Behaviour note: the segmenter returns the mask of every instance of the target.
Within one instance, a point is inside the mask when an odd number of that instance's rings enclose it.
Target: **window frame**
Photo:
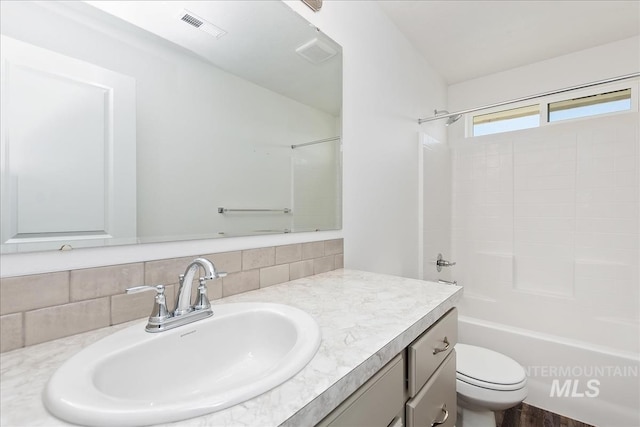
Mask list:
[[[511,103],[497,107],[482,109],[465,115],[465,138],[485,137],[495,135],[512,132],[525,131],[538,128],[534,127],[506,131],[476,136],[473,135],[474,127],[474,118],[478,116],[512,110],[518,108],[535,105],[537,104],[539,108],[539,127],[552,126],[563,124],[572,123],[578,121],[629,113],[639,112],[639,105],[640,79],[636,78],[630,80],[600,85],[588,88],[583,88],[552,95]],[[549,122],[549,104],[562,101],[612,92],[626,89],[631,89],[631,95],[630,99],[631,103],[630,109],[553,121]]]

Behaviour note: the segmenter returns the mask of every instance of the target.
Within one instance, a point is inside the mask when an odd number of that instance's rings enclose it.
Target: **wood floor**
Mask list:
[[[505,411],[496,412],[496,421],[497,427],[595,427],[590,425],[553,413],[523,403]]]

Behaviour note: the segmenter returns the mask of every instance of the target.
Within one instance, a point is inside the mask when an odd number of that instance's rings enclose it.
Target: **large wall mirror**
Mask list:
[[[1,1],[2,49],[1,245],[3,253],[212,238],[235,236],[341,229],[341,151],[342,48],[280,1],[234,1]]]

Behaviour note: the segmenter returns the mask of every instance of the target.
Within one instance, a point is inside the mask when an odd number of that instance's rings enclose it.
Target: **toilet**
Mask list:
[[[500,353],[481,347],[458,343],[455,347],[457,358],[456,386],[458,407],[458,418],[457,427],[496,427],[494,411],[504,410],[517,405],[523,401],[527,395],[526,376],[524,368],[514,360]]]

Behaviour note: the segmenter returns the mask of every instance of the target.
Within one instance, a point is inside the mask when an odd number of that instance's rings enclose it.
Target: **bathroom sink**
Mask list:
[[[296,374],[313,358],[320,344],[320,330],[314,319],[299,309],[285,305],[265,303],[238,303],[213,306],[214,316],[161,333],[149,333],[145,331],[145,322],[124,329],[84,349],[61,366],[50,379],[44,391],[43,402],[50,412],[61,419],[77,424],[96,426],[125,426],[154,424],[181,420],[221,410],[254,397],[277,386]]]

